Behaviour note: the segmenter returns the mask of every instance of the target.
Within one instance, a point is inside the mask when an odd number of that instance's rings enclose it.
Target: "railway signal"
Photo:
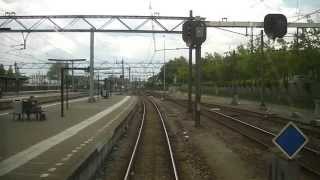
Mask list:
[[[188,47],[201,46],[201,45],[206,39],[206,25],[203,21],[197,20],[188,20],[183,24],[182,31],[183,29],[182,36],[183,40],[185,41]]]
[[[193,25],[193,21],[189,20],[190,21],[187,21],[183,24],[182,29],[183,32],[182,35],[183,40],[185,41],[188,47],[193,47],[193,36],[194,32],[193,32],[194,30]]]
[[[272,39],[279,38],[281,38],[287,34],[287,17],[282,14],[267,14],[264,19],[264,30],[268,37]]]
[[[183,29],[182,36],[183,40],[185,41],[187,45],[190,49],[195,48],[196,50],[196,66],[195,87],[195,117],[194,115],[195,121],[195,125],[196,127],[200,126],[200,108],[201,90],[200,86],[201,78],[201,46],[204,41],[205,43],[207,31],[206,30],[206,25],[204,21],[201,21],[199,17],[196,17],[194,21],[193,18],[189,20],[184,23],[182,29]],[[188,56],[190,56],[189,59],[192,54]]]
[[[194,21],[194,44],[197,46],[201,46],[202,43],[205,42],[206,38],[207,31],[206,30],[206,26],[204,22],[202,21]]]

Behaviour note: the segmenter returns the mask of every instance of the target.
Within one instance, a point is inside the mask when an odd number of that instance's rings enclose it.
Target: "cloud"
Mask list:
[[[320,1],[314,0],[284,0],[284,4],[290,7],[295,7],[293,8],[300,7],[298,8],[313,7],[320,7]]]
[[[13,3],[19,0],[3,0],[3,2],[8,4]]]
[[[188,16],[190,8],[195,14],[207,18],[207,20],[221,20],[222,17],[227,17],[229,21],[263,21],[264,16],[268,13],[282,13],[288,16],[295,15],[296,9],[294,5],[287,0],[200,0],[196,1],[192,0],[151,0],[153,12],[158,12],[162,15],[175,16]],[[4,9],[16,11],[17,15],[24,15],[87,14],[150,15],[149,4],[150,0],[114,0],[110,1],[102,0],[42,0],[0,0],[0,6]],[[152,53],[154,44],[152,34],[133,34],[101,33],[95,33],[95,53],[96,61],[107,60],[112,60],[123,57],[128,61],[163,61],[163,52]],[[31,53],[44,59],[51,57],[56,57],[65,58],[69,57],[82,58],[89,58],[89,43],[90,38],[89,33],[58,33],[36,34],[30,35],[26,52]],[[238,45],[248,42],[248,37],[245,37],[215,29],[209,29],[207,41],[204,43],[202,52],[217,52],[222,53],[236,47]],[[167,48],[185,47],[185,43],[181,40],[181,35],[166,35],[165,42]],[[187,56],[188,52],[184,50],[166,52],[166,60],[178,56]],[[162,49],[164,42],[162,35],[155,34],[157,49]],[[4,40],[9,47],[18,43],[0,35],[1,40]],[[7,35],[19,41],[22,39],[20,34],[9,34]],[[309,5],[314,4],[315,1],[300,0],[300,4],[305,4]],[[245,30],[233,29],[244,34]],[[33,61],[31,58],[24,61]],[[260,33],[256,30],[255,34]]]

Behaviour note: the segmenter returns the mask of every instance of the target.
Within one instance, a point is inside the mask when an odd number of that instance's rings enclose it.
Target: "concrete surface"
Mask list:
[[[97,149],[102,148],[106,141],[110,140],[114,130],[121,122],[125,117],[129,110],[133,108],[137,101],[135,97],[114,96],[109,99],[101,99],[94,103],[88,103],[85,101],[81,101],[71,104],[64,118],[60,118],[60,106],[52,106],[46,110],[47,117],[47,121],[13,121],[8,115],[0,116],[0,135],[1,139],[0,148],[0,179],[4,179],[8,180],[13,179],[39,179],[43,178],[50,179],[67,179],[76,168],[79,167],[83,159],[88,157],[92,152],[92,148]]]

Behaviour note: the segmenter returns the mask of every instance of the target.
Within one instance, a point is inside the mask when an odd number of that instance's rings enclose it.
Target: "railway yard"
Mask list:
[[[282,0],[267,1],[262,0],[216,1],[170,1],[166,0],[132,1],[82,1],[72,0],[16,1],[0,0],[1,9],[0,22],[0,180],[320,180],[320,174],[320,17],[319,2],[298,0],[294,2]]]
[[[93,108],[85,106],[86,97],[79,97],[71,101],[65,117],[59,117],[59,103],[43,103],[49,119],[40,123],[33,120],[18,120],[10,118],[10,113],[2,113],[0,117],[2,124],[1,136],[7,140],[1,144],[1,161],[0,165],[1,179],[23,179],[27,178],[36,179],[57,179],[74,178],[81,175],[95,179],[207,179],[267,179],[270,168],[270,159],[276,148],[272,140],[285,124],[290,120],[267,112],[260,112],[243,109],[232,106],[224,106],[220,104],[208,103],[201,103],[201,127],[195,127],[191,112],[187,112],[187,101],[169,96],[164,97],[157,92],[148,92],[141,96],[130,96],[114,95],[108,99],[98,98],[97,104],[89,105]],[[318,179],[320,175],[319,162],[319,128],[310,125],[296,123],[309,138],[310,142],[301,150],[297,160],[302,170],[301,179]],[[89,130],[97,128],[97,131]]]

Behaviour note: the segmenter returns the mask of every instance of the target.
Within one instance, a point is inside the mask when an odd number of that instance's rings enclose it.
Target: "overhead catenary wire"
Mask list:
[[[40,38],[46,41],[47,43],[48,41],[48,44],[57,49],[59,49],[63,51],[64,53],[68,54],[69,57],[74,55],[72,54],[67,51],[65,51],[65,50],[54,45],[46,38],[42,38],[38,33],[36,37],[39,38]],[[20,43],[20,42],[9,36],[5,34],[5,36],[13,41],[16,41],[14,42]],[[28,46],[29,48],[34,49],[36,49],[31,47],[31,46]],[[65,38],[64,34],[63,37]],[[60,32],[59,32],[60,34],[62,33]]]
[[[296,22],[301,20],[310,18],[310,16],[320,13],[320,9],[317,9],[309,13],[303,15],[299,15],[299,13],[297,16],[293,16],[289,18],[293,18],[297,17],[298,18],[294,21],[292,22]]]
[[[9,49],[9,51],[4,52],[0,52],[2,54],[11,56],[9,55],[12,55],[18,57],[20,57],[26,59],[26,57],[21,55],[24,55],[34,58],[34,59],[39,61],[44,62],[44,60],[39,59],[33,55],[29,53],[27,53],[21,54],[22,50],[21,52],[22,49],[10,49],[10,47],[8,47]],[[13,52],[11,51],[15,51],[19,52],[19,54],[15,54],[9,53],[7,52]],[[9,45],[7,44],[3,44],[5,43],[1,42],[0,43],[6,47]],[[39,50],[30,46],[28,47],[34,50]],[[10,38],[9,39],[16,42],[14,39]],[[29,59],[28,57],[27,59]]]

